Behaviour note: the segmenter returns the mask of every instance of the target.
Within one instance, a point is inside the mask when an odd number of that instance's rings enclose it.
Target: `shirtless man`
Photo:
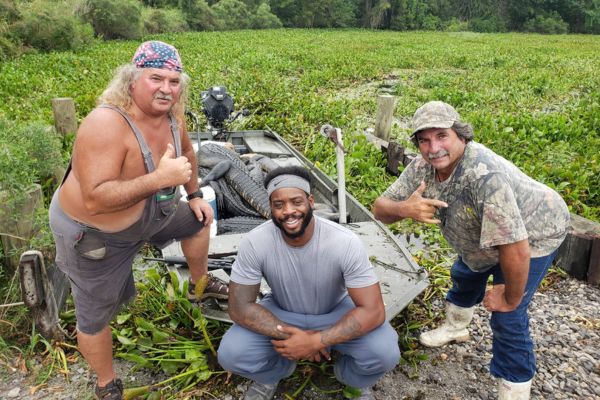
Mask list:
[[[122,66],[98,101],[99,106],[84,119],[78,131],[73,150],[72,159],[62,184],[53,197],[50,209],[50,221],[56,244],[56,264],[69,276],[76,308],[78,346],[87,362],[97,375],[96,399],[120,400],[124,389],[112,366],[112,338],[109,323],[121,306],[136,296],[131,267],[133,259],[144,243],[164,246],[174,240],[182,240],[182,248],[189,265],[192,282],[196,282],[208,273],[207,257],[209,241],[209,229],[202,229],[213,221],[212,207],[203,200],[199,190],[195,153],[185,129],[184,119],[185,93],[189,77],[184,73],[178,51],[172,46],[155,40],[140,45],[130,63]],[[228,287],[210,276],[204,297],[228,298]],[[179,185],[184,185],[188,202],[180,201]]]

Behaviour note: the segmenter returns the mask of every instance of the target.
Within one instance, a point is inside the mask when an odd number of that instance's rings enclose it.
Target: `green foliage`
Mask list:
[[[89,44],[93,38],[93,32],[91,26],[83,22],[69,11],[65,13],[66,10],[70,10],[67,2],[63,1],[56,2],[47,0],[36,0],[21,7],[21,19],[12,25],[15,36],[25,45],[44,51],[51,51],[78,50]]]
[[[152,386],[162,386],[168,383],[172,389],[179,391],[188,389],[208,379],[216,372],[209,367],[207,354],[210,350],[214,354],[214,347],[208,335],[208,330],[213,336],[221,336],[223,332],[223,325],[214,321],[208,321],[203,317],[199,308],[190,303],[186,296],[188,285],[186,281],[181,291],[175,273],[168,277],[154,269],[150,269],[145,272],[145,277],[138,285],[138,296],[125,312],[119,315],[111,327],[117,346],[116,356],[133,362],[139,367],[163,371],[173,377]],[[198,337],[198,332],[206,332],[202,337]]]
[[[95,35],[108,39],[139,39],[142,35],[141,6],[137,0],[83,0],[78,12],[85,21],[89,22],[93,26]]]
[[[13,307],[0,308],[0,361],[6,358],[10,359],[14,359],[11,349],[9,349],[8,342],[28,331],[31,325],[32,319],[28,309],[24,306],[17,306]],[[9,304],[22,301],[17,270],[12,275],[8,274],[8,270],[4,265],[0,264],[0,298],[1,304]],[[1,251],[3,246],[0,246],[0,257],[4,256]]]
[[[253,16],[251,23],[251,28],[256,29],[266,29],[281,28],[283,25],[279,18],[272,13],[270,7],[268,3],[261,3]]]
[[[161,38],[177,45],[191,78],[191,109],[201,110],[199,93],[215,83],[224,84],[235,97],[237,107],[252,110],[252,117],[244,119],[240,127],[263,129],[267,126],[278,132],[320,164],[331,176],[335,176],[335,159],[333,146],[321,138],[316,130],[326,121],[343,129],[345,146],[361,156],[348,155],[347,168],[353,172],[347,177],[349,191],[367,206],[394,179],[384,173],[385,163],[377,152],[365,149],[358,134],[369,126],[376,111],[376,86],[393,77],[393,90],[398,96],[396,117],[406,122],[421,103],[434,99],[444,100],[454,105],[465,119],[475,126],[475,139],[510,160],[532,177],[556,189],[566,200],[572,211],[595,220],[600,220],[600,176],[599,99],[600,76],[596,73],[600,55],[598,38],[593,36],[556,36],[551,38],[522,34],[431,33],[310,30],[279,30],[208,33],[186,33]],[[56,96],[74,97],[80,118],[89,112],[117,66],[129,60],[138,42],[97,42],[84,52],[26,56],[4,64],[0,73],[0,113],[18,120],[30,120],[35,116],[52,122],[50,99]],[[406,139],[407,131],[397,127],[394,133],[398,140]]]
[[[428,13],[428,5],[420,1],[402,0],[400,1],[395,1],[391,9],[392,10],[390,18],[390,28],[397,30],[406,30],[421,29],[424,21]]]
[[[13,37],[12,33],[8,25],[5,21],[0,20],[0,61],[4,60],[9,59],[19,54],[19,47],[17,39]]]
[[[206,30],[208,31],[218,29],[220,26],[215,14],[211,7],[207,3],[205,0],[180,0],[180,7],[184,14],[189,27],[193,30],[201,31]]]
[[[219,23],[219,25],[226,29],[245,29],[251,27],[251,22],[250,13],[246,4],[239,0],[221,0],[212,7],[212,8]]]
[[[423,30],[427,30],[431,31],[440,30],[442,26],[442,22],[440,18],[436,16],[429,14],[424,19],[421,27]]]
[[[295,27],[309,27],[313,28],[322,27],[343,27],[356,26],[356,3],[352,1],[342,0],[310,0],[302,1],[274,0],[269,3],[274,14],[280,19],[284,26]]]
[[[24,125],[19,125],[0,118],[0,177],[0,191],[6,191],[17,195],[30,188],[32,184],[37,183],[43,185],[53,177],[53,173],[59,169],[62,163],[61,143],[57,135],[43,123],[35,122]]]
[[[181,10],[173,8],[163,9],[143,8],[142,18],[144,26],[144,31],[149,34],[170,33],[184,32],[188,30],[188,26],[184,16]]]
[[[506,31],[504,21],[499,18],[495,16],[494,17],[482,18],[475,18],[469,21],[469,27],[471,31],[478,32],[487,33],[498,32],[502,32]]]
[[[37,200],[34,188],[36,184],[40,185],[44,199],[48,202],[54,190],[62,165],[61,143],[56,134],[41,123],[17,124],[0,118],[0,198],[3,206],[0,210],[0,221],[2,221],[2,231],[23,238],[23,242],[15,242],[15,248],[5,249],[6,256],[12,256],[19,253],[23,250],[20,243],[26,245],[33,237],[37,249],[46,252],[53,248],[53,243],[48,224],[48,213],[42,202]]]
[[[451,32],[464,32],[469,30],[469,25],[468,21],[462,21],[456,18],[452,18],[452,19],[447,25],[445,28],[446,31]]]
[[[527,20],[523,26],[523,30],[527,32],[531,32],[547,34],[563,34],[567,33],[568,29],[568,25],[555,11],[548,16],[538,15],[534,18]]]
[[[14,22],[20,18],[20,14],[18,10],[17,6],[14,0],[0,0],[0,21],[4,21],[10,23]]]

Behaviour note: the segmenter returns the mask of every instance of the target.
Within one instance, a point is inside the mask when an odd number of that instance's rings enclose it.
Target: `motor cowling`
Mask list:
[[[226,88],[223,86],[213,86],[208,90],[202,92],[202,99],[203,111],[209,124],[214,128],[222,128],[225,121],[227,121],[234,109],[234,102],[232,97],[227,92]]]

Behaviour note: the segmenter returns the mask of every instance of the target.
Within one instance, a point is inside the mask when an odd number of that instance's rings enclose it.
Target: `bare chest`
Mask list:
[[[158,129],[152,129],[148,127],[139,127],[145,147],[138,140],[135,135],[130,129],[124,136],[126,151],[121,170],[121,174],[124,179],[128,179],[140,176],[158,168],[161,159],[165,152],[169,143],[173,145],[173,137],[169,125],[162,126]],[[150,155],[149,160],[144,160],[144,150],[149,151]]]

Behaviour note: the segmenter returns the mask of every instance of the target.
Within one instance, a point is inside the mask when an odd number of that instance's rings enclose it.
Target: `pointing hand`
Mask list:
[[[435,213],[438,208],[447,208],[448,204],[442,201],[435,199],[429,199],[422,196],[427,186],[423,180],[420,185],[406,201],[407,205],[411,210],[411,217],[415,220],[426,223],[438,224],[442,222],[435,218]]]

